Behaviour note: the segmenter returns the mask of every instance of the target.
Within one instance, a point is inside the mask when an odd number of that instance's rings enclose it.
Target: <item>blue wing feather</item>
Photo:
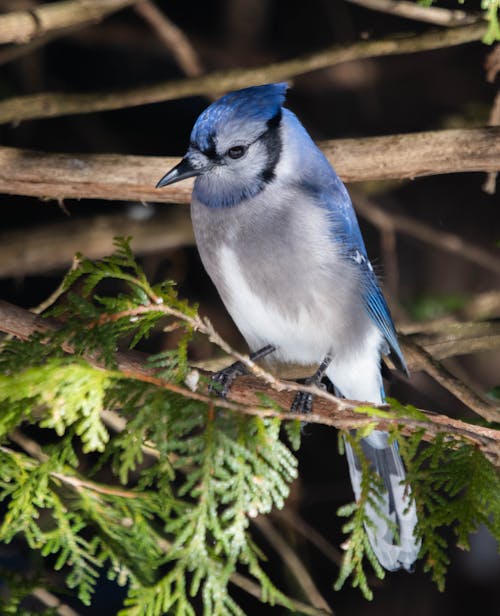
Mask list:
[[[329,211],[332,225],[332,233],[336,242],[340,242],[344,246],[347,258],[354,260],[363,271],[365,284],[363,299],[370,316],[383,335],[389,347],[386,351],[399,369],[408,375],[408,370],[398,342],[395,329],[389,309],[367,256],[366,250],[355,212],[352,206],[351,200],[345,186],[326,160],[328,167],[321,170],[324,178],[329,180],[323,184],[324,188],[319,197],[320,204]]]

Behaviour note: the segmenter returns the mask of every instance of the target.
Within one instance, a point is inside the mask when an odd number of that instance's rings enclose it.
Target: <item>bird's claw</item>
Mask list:
[[[313,394],[306,392],[298,391],[295,396],[290,409],[290,412],[302,414],[307,414],[311,413],[312,409],[313,401]]]
[[[289,412],[304,414],[308,414],[312,412],[313,401],[315,395],[309,392],[299,391],[295,395]],[[305,385],[315,385],[323,390],[327,390],[326,385],[319,380],[315,374],[314,376],[298,381],[303,383]]]
[[[236,377],[241,376],[247,373],[247,371],[243,363],[238,361],[212,375],[209,386],[209,393],[224,398],[229,394],[232,384]]]

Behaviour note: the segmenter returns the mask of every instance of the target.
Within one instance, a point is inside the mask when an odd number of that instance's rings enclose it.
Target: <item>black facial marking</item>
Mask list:
[[[281,108],[271,119],[267,121],[267,129],[260,138],[260,141],[265,145],[267,156],[267,164],[260,174],[260,176],[264,182],[269,183],[275,176],[275,169],[280,157],[282,146],[279,128],[282,116]]]
[[[218,157],[216,150],[215,137],[214,133],[210,133],[207,138],[207,146],[201,150],[203,154],[205,154],[208,158],[215,161]]]

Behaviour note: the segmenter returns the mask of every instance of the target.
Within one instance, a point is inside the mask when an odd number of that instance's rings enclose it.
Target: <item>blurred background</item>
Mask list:
[[[0,98],[50,91],[79,92],[127,89],[216,70],[264,65],[338,44],[426,30],[434,26],[374,11],[343,0],[223,0],[180,2],[158,0],[155,4],[188,38],[195,60],[183,65],[170,47],[157,34],[145,9],[126,8],[95,24],[49,40],[42,45],[0,47]],[[427,177],[414,180],[359,183],[353,187],[360,196],[360,222],[370,257],[380,275],[399,328],[415,332],[423,321],[500,318],[499,279],[500,199],[483,189],[486,173],[464,173]],[[161,243],[167,205],[95,200],[51,200],[0,194],[2,217],[0,232],[0,297],[23,307],[35,307],[56,289],[76,250],[96,257],[107,253],[114,235],[134,235],[139,241],[131,243],[151,280],[176,279],[180,295],[200,304],[200,313],[208,315],[221,335],[237,348],[246,349],[202,266],[186,223],[188,206],[179,206],[178,227],[164,229],[170,240]],[[353,61],[295,77],[286,104],[296,113],[316,140],[370,136],[487,125],[498,86],[486,79],[485,63],[494,48],[478,42],[429,52]],[[314,532],[340,552],[342,521],[334,515],[338,507],[352,499],[345,461],[337,453],[335,432],[324,427],[308,426],[299,456],[301,470],[286,512],[271,519],[299,555],[336,614],[433,615],[468,614],[474,609],[485,615],[500,613],[500,562],[494,542],[486,531],[473,537],[471,553],[453,550],[446,592],[439,593],[419,565],[415,574],[396,573],[374,583],[375,599],[368,604],[356,590],[333,591],[332,584],[338,572],[337,553],[314,544]],[[195,97],[120,110],[29,121],[0,127],[0,145],[51,152],[180,156],[185,152],[193,122],[211,100]],[[477,247],[492,257],[490,268],[424,237],[418,224],[409,225],[415,231],[385,235],[362,214],[368,206],[438,231],[459,235],[465,247]],[[425,374],[415,373],[410,386],[399,383],[392,392],[400,400],[458,417],[472,417],[464,406]],[[483,394],[500,385],[500,352],[490,351],[448,359],[445,366]],[[63,598],[82,614],[113,613],[119,609],[121,596],[114,586],[102,582],[93,607],[85,609],[69,597]],[[269,572],[290,595],[300,591],[276,552],[269,562]],[[263,606],[244,594],[235,593],[248,614],[280,614],[285,610]],[[207,360],[219,354],[202,338],[191,350],[193,360]],[[27,0],[2,0],[0,12],[32,8],[39,3]],[[175,342],[165,334],[159,334],[145,350],[158,351]],[[479,9],[479,3],[466,3],[466,10]],[[101,230],[94,246],[91,230]],[[272,553],[264,537],[257,532],[268,552]],[[439,5],[458,8],[453,1]]]

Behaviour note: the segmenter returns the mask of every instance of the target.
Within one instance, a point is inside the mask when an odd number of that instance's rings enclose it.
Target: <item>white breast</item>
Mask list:
[[[325,331],[325,324],[330,321],[327,307],[322,307],[317,300],[313,305],[302,306],[292,314],[281,311],[274,305],[252,291],[240,266],[236,254],[226,245],[222,245],[218,253],[218,259],[220,270],[225,282],[224,287],[231,290],[225,301],[227,309],[252,350],[271,344],[276,347],[279,358],[285,361],[307,364],[320,362],[324,355],[331,350],[332,340]]]

